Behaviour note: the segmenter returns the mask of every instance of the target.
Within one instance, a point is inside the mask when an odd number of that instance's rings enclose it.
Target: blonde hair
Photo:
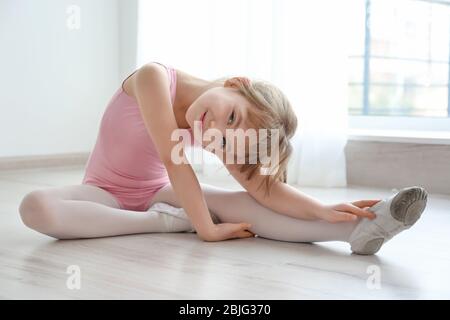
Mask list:
[[[292,153],[292,146],[290,140],[293,136],[297,128],[297,117],[287,97],[279,88],[267,81],[259,79],[252,80],[249,82],[241,77],[223,77],[212,81],[215,83],[223,85],[227,80],[232,79],[240,93],[254,106],[248,109],[247,123],[248,127],[268,129],[267,140],[266,146],[269,146],[268,155],[272,155],[270,139],[271,139],[270,129],[278,129],[279,134],[278,139],[279,161],[274,170],[268,173],[258,189],[265,185],[266,195],[270,193],[270,189],[275,181],[287,182],[287,169],[288,161]],[[250,163],[248,160],[250,156],[246,150],[245,159],[245,163],[240,165],[239,171],[247,173],[246,177],[249,181],[256,173],[261,171],[263,164],[259,160],[259,156],[257,163]],[[258,138],[257,146],[260,151],[260,139]]]

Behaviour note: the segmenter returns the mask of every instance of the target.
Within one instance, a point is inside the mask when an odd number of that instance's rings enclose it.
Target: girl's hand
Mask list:
[[[252,226],[247,223],[221,223],[219,224],[215,224],[214,226],[207,235],[200,236],[201,239],[205,241],[220,241],[238,238],[245,238],[254,237],[254,234],[248,230]]]
[[[364,217],[368,218],[372,220],[376,217],[375,213],[368,210],[367,209],[382,200],[360,200],[355,202],[347,203],[343,203],[332,205],[324,205],[323,210],[316,214],[318,218],[333,223],[343,222],[354,221],[359,217]]]

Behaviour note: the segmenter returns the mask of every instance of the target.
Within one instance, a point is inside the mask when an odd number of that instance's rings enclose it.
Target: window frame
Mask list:
[[[434,63],[443,63],[449,65],[447,83],[447,117],[417,116],[392,116],[370,115],[369,92],[370,94],[370,60],[382,58],[391,59],[398,59],[404,61],[412,60],[410,58],[370,56],[370,47],[371,40],[369,20],[370,22],[370,6],[372,2],[378,0],[363,0],[365,3],[365,24],[364,47],[364,55],[358,55],[350,56],[349,59],[354,58],[363,59],[363,76],[362,83],[349,83],[349,85],[358,85],[363,87],[362,115],[353,115],[349,114],[349,129],[380,130],[403,130],[426,131],[450,131],[450,38],[449,41],[449,57],[447,61],[430,61]],[[450,6],[450,2],[435,0],[427,1],[428,2],[434,4]],[[409,0],[412,1],[425,1],[423,0]],[[412,59],[421,62],[423,62],[419,59]]]

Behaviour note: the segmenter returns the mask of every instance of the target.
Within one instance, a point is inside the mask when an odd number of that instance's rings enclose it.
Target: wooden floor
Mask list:
[[[82,176],[82,168],[55,168],[2,172],[0,176],[0,298],[7,299],[185,299],[384,299],[450,299],[450,196],[430,195],[427,209],[418,224],[387,243],[377,255],[365,257],[350,254],[349,244],[336,242],[313,244],[288,243],[257,238],[211,243],[202,242],[193,234],[150,234],[83,240],[58,241],[28,229],[22,223],[18,214],[18,205],[24,194],[38,188],[80,183]],[[359,188],[324,189],[314,188],[301,189],[327,203],[388,196],[392,190]],[[72,265],[79,266],[81,273],[80,289],[69,289],[67,268]],[[240,188],[227,182],[227,187]],[[212,183],[200,176],[201,181]]]

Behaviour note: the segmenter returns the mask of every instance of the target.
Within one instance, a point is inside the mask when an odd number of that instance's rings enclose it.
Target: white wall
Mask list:
[[[119,75],[121,64],[131,60],[130,56],[122,62],[119,56],[119,21],[118,0],[0,0],[0,157],[8,156],[39,155],[90,151],[94,144],[103,111],[110,98],[120,84]],[[69,16],[66,10],[69,5],[77,5],[81,10],[81,29],[70,31],[66,24]]]
[[[137,38],[138,0],[118,0],[119,20],[119,78],[123,80],[136,69],[137,49]]]

